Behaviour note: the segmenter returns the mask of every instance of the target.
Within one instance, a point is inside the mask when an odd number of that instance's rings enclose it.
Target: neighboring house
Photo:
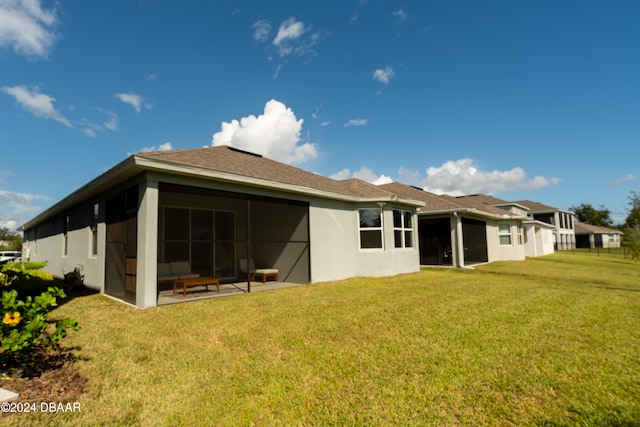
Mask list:
[[[530,208],[520,202],[512,202],[497,198],[493,196],[481,194],[462,196],[455,198],[458,200],[474,201],[476,203],[482,203],[506,211],[517,217],[527,218],[522,220],[522,224],[524,231],[525,253],[527,257],[535,257],[550,254],[554,252],[554,234],[555,226],[546,222],[533,218],[530,214]]]
[[[476,198],[471,197],[457,198],[444,195],[438,195],[399,183],[382,184],[380,187],[408,198],[425,201],[425,206],[418,208],[418,225],[420,260],[422,265],[447,265],[462,267],[479,263],[507,260],[524,260],[526,256],[524,227],[523,222],[529,219],[524,215],[515,215],[510,212],[491,206]]]
[[[576,248],[617,248],[621,246],[621,240],[623,233],[618,230],[605,227],[588,224],[576,221],[574,225]]]
[[[554,243],[554,249],[559,250],[574,249],[576,242],[574,228],[574,213],[570,211],[560,209],[539,203],[527,200],[522,200],[515,202],[529,209],[528,213],[529,217],[542,222],[550,224],[554,227],[553,233]]]
[[[384,276],[419,271],[416,209],[425,203],[358,180],[339,181],[226,146],[194,149],[139,153],[131,156],[54,205],[21,227],[24,232],[24,246],[33,261],[48,260],[47,271],[59,277],[81,265],[85,286],[143,308],[157,305],[160,289],[156,264],[174,261],[189,261],[192,272],[217,278],[223,283],[249,281],[239,273],[239,259],[254,258],[256,265],[278,268],[281,281],[297,283],[320,282],[360,276]]]

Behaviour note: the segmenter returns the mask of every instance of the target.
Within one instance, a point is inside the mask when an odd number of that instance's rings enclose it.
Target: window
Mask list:
[[[413,248],[413,242],[412,213],[409,211],[397,210],[393,210],[394,236],[394,244],[396,248]]]
[[[70,217],[67,215],[65,215],[63,221],[63,255],[65,258],[68,254],[68,236]]]
[[[98,225],[99,209],[99,204],[95,203],[92,207],[93,210],[92,215],[91,233],[90,252],[90,256],[97,256],[98,248],[98,228],[97,223]]]
[[[523,243],[523,228],[521,224],[518,224],[517,227],[517,233],[518,245],[522,245]]]
[[[382,231],[382,224],[381,209],[370,208],[368,209],[359,209],[359,223],[360,245],[361,249],[383,248]]]
[[[499,230],[499,239],[500,245],[510,245],[512,244],[511,237],[511,231],[510,224],[508,223],[500,223],[498,224]]]

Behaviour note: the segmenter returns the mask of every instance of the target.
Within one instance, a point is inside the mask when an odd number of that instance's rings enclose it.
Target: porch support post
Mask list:
[[[144,181],[140,186],[141,193],[139,206],[137,226],[137,261],[136,294],[136,306],[143,308],[152,307],[157,305],[157,262],[158,240],[157,236],[158,232],[158,207],[159,193],[157,181]]]
[[[461,268],[464,267],[464,247],[462,227],[461,217],[455,211],[452,218],[452,244],[453,266]]]
[[[249,263],[249,259],[252,259],[251,251],[251,205],[250,196],[247,194],[247,292],[250,293],[251,291],[251,280],[250,282],[251,275]]]

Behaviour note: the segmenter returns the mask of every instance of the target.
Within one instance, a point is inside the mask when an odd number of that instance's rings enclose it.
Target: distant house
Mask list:
[[[161,287],[158,282],[158,263],[188,262],[192,272],[201,276],[218,278],[221,284],[250,281],[239,272],[239,260],[250,258],[258,265],[279,269],[279,280],[294,283],[322,282],[360,276],[384,276],[418,271],[420,258],[417,243],[417,210],[425,201],[413,199],[355,179],[339,181],[226,146],[195,149],[139,153],[131,156],[60,201],[21,227],[24,232],[24,245],[32,260],[48,260],[47,271],[59,277],[81,265],[86,286],[139,307],[157,306]]]
[[[529,209],[528,214],[533,219],[553,225],[554,246],[556,250],[564,250],[574,248],[576,244],[574,226],[574,213],[570,211],[560,209],[539,203],[527,200],[523,200],[515,202]]]
[[[512,202],[497,198],[493,196],[481,194],[456,197],[457,200],[475,201],[475,203],[481,203],[506,211],[515,216],[522,218],[522,224],[524,231],[525,255],[528,257],[534,257],[546,255],[554,252],[554,233],[555,227],[551,224],[534,218],[531,214],[529,207],[519,202]]]
[[[438,195],[399,183],[393,183],[380,186],[385,189],[412,199],[425,201],[425,206],[418,208],[418,225],[420,261],[424,265],[448,265],[460,267],[481,263],[503,260],[523,260],[527,255],[527,240],[526,227],[534,223],[521,212],[512,212],[492,206],[479,197],[452,197],[444,195]],[[541,240],[537,255],[547,254]],[[532,237],[530,246],[535,246],[537,241]],[[536,225],[542,229],[546,226]]]
[[[576,242],[576,248],[616,248],[621,246],[621,239],[623,234],[620,230],[612,229],[607,227],[597,226],[580,222],[575,222],[574,227]]]

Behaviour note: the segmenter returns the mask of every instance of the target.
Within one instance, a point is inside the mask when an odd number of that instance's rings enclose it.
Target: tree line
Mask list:
[[[629,211],[623,225],[614,226],[610,210],[601,205],[598,209],[589,204],[581,204],[577,206],[572,206],[568,209],[575,213],[577,220],[586,224],[606,227],[617,228],[624,233],[623,238],[623,244],[630,252],[633,259],[640,259],[640,194],[632,190],[628,198]]]

